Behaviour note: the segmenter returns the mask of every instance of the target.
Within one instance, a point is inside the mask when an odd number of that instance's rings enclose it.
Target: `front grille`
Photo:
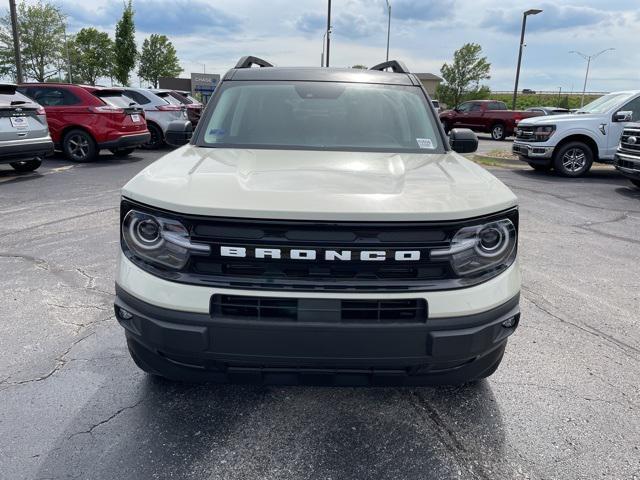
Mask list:
[[[635,152],[640,152],[640,129],[625,129],[621,137],[620,142],[620,148],[622,151]],[[630,142],[630,138],[636,139]]]
[[[518,227],[518,213],[516,209],[477,219],[446,222],[349,222],[297,221],[207,217],[177,214],[159,211],[124,199],[121,210],[122,219],[131,208],[176,219],[186,227],[193,242],[210,246],[210,255],[193,255],[184,269],[178,272],[162,270],[139,261],[124,248],[125,254],[143,268],[157,275],[173,281],[212,287],[251,290],[277,290],[311,292],[397,292],[439,290],[465,287],[479,283],[500,272],[489,272],[483,277],[457,277],[447,258],[430,258],[430,250],[448,247],[455,233],[462,227],[507,217]],[[241,250],[243,255],[223,255],[223,248]],[[293,258],[296,253],[313,253],[315,258]],[[260,259],[258,250],[277,251],[281,255],[265,254]],[[344,252],[350,252],[351,256],[348,260]]]
[[[636,162],[627,160],[620,157],[621,156],[616,156],[615,161],[615,165],[624,168],[640,171],[640,159]]]
[[[214,318],[266,321],[291,322],[340,323],[424,323],[427,318],[427,305],[425,299],[387,299],[357,300],[267,297],[228,295],[217,294],[212,297],[211,304],[211,313]]]
[[[534,131],[534,127],[522,126],[518,126],[516,129],[516,139],[524,141],[535,141]]]

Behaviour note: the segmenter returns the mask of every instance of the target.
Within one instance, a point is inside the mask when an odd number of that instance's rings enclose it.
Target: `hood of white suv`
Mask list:
[[[481,167],[455,153],[437,154],[404,154],[286,150],[204,148],[188,145],[166,155],[142,171],[123,187],[123,196],[142,203],[175,212],[211,216],[316,220],[391,221],[415,220],[419,221],[463,219],[492,213],[516,206],[516,197],[505,185]]]
[[[542,116],[532,117],[521,120],[518,124],[518,126],[547,125],[551,125],[578,124],[582,122],[586,123],[596,121],[601,122],[604,115],[588,114],[562,114],[564,115]]]

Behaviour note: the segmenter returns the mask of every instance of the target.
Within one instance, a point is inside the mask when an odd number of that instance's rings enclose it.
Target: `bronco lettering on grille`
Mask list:
[[[220,255],[224,257],[232,257],[241,258],[254,257],[257,259],[278,259],[287,258],[293,260],[315,260],[322,258],[327,261],[350,261],[354,260],[367,261],[384,261],[388,260],[403,261],[419,261],[422,253],[418,250],[400,250],[396,251],[382,250],[361,250],[357,251],[345,250],[290,249],[268,248],[258,248],[252,249],[244,247],[220,246]]]

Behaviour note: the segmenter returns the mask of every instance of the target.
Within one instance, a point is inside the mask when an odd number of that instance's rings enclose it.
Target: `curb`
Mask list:
[[[522,167],[526,166],[526,163],[519,160],[514,159],[510,159],[495,157],[479,154],[474,154],[469,156],[470,159],[473,160],[487,161],[496,163],[506,167]]]

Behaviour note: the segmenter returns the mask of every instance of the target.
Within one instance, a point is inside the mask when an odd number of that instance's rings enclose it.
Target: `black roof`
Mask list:
[[[268,81],[315,81],[338,82],[367,83],[372,83],[398,85],[418,85],[412,74],[350,68],[302,67],[255,67],[253,68],[234,68],[225,75],[224,80],[243,81],[257,80]]]

